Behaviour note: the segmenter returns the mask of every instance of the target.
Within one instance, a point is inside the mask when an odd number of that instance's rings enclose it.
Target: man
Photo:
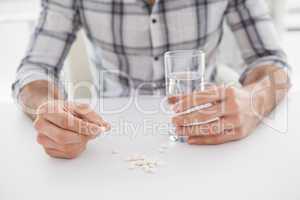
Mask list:
[[[261,120],[260,116],[264,116],[271,112],[278,103],[284,96],[289,85],[286,69],[287,65],[284,52],[279,47],[275,31],[269,16],[264,2],[255,0],[43,0],[41,14],[28,52],[17,72],[17,79],[13,86],[14,95],[23,107],[25,112],[34,120],[34,124],[38,134],[37,140],[50,156],[61,158],[73,158],[79,155],[85,148],[89,140],[93,139],[96,135],[109,129],[110,125],[106,122],[86,105],[78,105],[65,101],[65,97],[60,87],[58,78],[65,58],[75,38],[75,34],[79,29],[83,28],[94,49],[92,59],[98,71],[94,73],[95,83],[101,96],[125,96],[130,94],[130,89],[137,87],[142,94],[153,94],[164,89],[164,76],[163,55],[166,51],[181,49],[203,49],[208,55],[207,73],[206,77],[213,82],[217,72],[215,61],[218,47],[223,35],[223,21],[227,20],[238,42],[247,67],[240,77],[241,88],[233,87],[219,87],[201,92],[170,98],[170,102],[174,104],[173,108],[175,112],[182,112],[194,106],[210,102],[214,105],[205,112],[195,112],[174,117],[172,121],[176,127],[176,134],[188,136],[188,144],[219,144],[244,138],[252,132]],[[190,125],[196,122],[209,120],[216,117],[220,119],[204,125]],[[203,132],[204,126],[208,128]]]

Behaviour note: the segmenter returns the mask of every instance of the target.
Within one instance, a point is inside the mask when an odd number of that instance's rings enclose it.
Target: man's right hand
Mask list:
[[[89,140],[94,139],[98,135],[110,129],[110,125],[106,122],[95,112],[87,105],[81,104],[71,103],[59,100],[52,100],[54,101],[49,101],[39,106],[37,110],[37,116],[34,122],[34,126],[37,131],[37,142],[42,145],[46,152],[48,154],[53,157],[60,158],[72,159],[80,155],[84,151]]]

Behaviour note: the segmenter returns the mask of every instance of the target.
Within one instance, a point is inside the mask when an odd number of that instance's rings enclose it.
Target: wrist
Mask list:
[[[38,108],[43,104],[51,100],[54,100],[59,99],[58,93],[56,87],[52,87],[55,86],[47,81],[35,81],[31,83],[30,83],[23,88],[20,93],[19,100],[19,102],[22,108],[23,112],[25,112],[31,119],[35,119],[37,111]]]
[[[248,92],[250,101],[251,109],[252,107],[253,112],[256,116],[260,120],[265,116],[269,114],[272,111],[276,104],[272,97],[271,96],[273,93],[268,80],[267,79],[263,79],[252,83],[252,84],[245,86],[244,87],[247,92]]]

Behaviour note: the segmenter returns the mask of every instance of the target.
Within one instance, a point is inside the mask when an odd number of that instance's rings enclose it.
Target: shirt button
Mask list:
[[[154,60],[157,61],[159,60],[159,57],[156,56],[155,58],[154,56]]]
[[[153,25],[154,24],[158,21],[154,18],[152,20]]]

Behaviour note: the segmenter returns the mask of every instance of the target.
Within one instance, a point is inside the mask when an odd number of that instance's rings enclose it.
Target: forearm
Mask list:
[[[36,111],[39,106],[44,103],[50,100],[59,99],[63,99],[63,95],[60,95],[59,90],[54,84],[44,80],[39,80],[41,81],[36,81],[32,82],[25,86],[24,87],[21,91],[19,97],[19,103],[21,106],[25,114],[26,114],[33,120],[35,119],[36,115]]]
[[[252,99],[255,100],[259,99],[261,105],[260,108],[259,113],[264,116],[268,115],[285,96],[287,93],[290,86],[290,81],[286,70],[275,66],[269,66],[259,67],[254,70],[248,74],[243,83],[244,87],[251,92]]]

